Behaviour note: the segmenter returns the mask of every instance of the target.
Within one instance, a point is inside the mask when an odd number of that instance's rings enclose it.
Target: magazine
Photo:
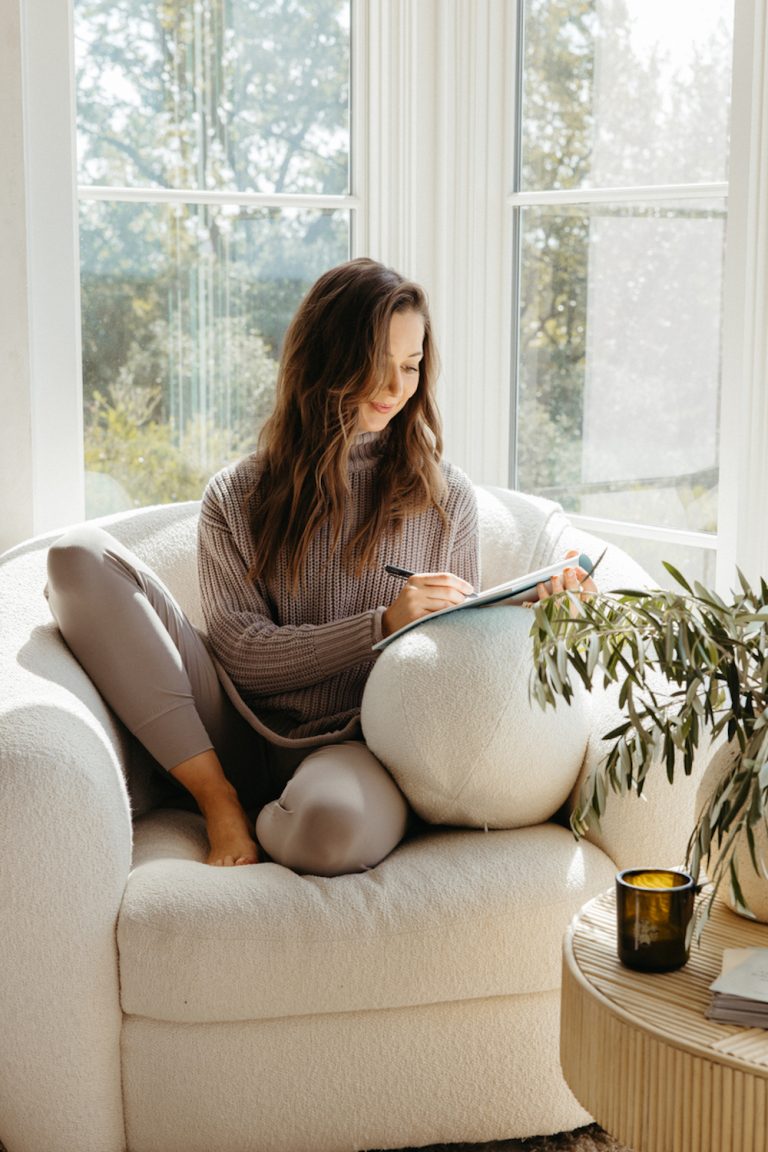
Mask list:
[[[383,639],[373,646],[374,650],[381,650],[405,633],[439,617],[460,611],[488,606],[494,604],[519,604],[536,600],[536,588],[539,583],[545,582],[555,575],[559,575],[566,568],[579,566],[588,574],[592,573],[596,567],[585,553],[564,559],[550,565],[477,593],[472,593],[461,603],[428,614],[410,622]],[[398,569],[401,575],[406,576],[410,574]]]
[[[751,1027],[768,1028],[768,948],[724,949],[721,975],[710,985],[712,1000],[707,1015],[708,1019]]]

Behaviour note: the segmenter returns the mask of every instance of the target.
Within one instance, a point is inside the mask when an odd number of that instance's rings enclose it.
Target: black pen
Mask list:
[[[395,565],[388,564],[383,567],[385,571],[392,575],[407,579],[416,574],[411,571]],[[476,598],[478,594],[474,591],[466,594],[465,599],[472,599]]]
[[[593,576],[594,573],[604,558],[608,550],[607,546],[603,550],[598,558],[580,582],[581,583],[586,579]]]

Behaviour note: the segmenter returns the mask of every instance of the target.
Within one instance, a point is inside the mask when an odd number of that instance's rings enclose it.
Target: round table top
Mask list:
[[[615,897],[612,890],[588,903],[575,919],[565,939],[561,1023],[561,1061],[565,1078],[579,1101],[605,1129],[637,1152],[768,1152],[768,1030],[712,1022],[705,1017],[711,998],[710,985],[720,973],[724,948],[768,947],[768,926],[744,919],[717,902],[685,968],[662,974],[637,972],[622,966],[617,958]]]

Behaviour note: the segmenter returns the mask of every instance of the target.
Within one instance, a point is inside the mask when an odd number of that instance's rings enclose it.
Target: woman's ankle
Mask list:
[[[225,806],[239,805],[237,791],[226,776],[219,760],[212,748],[181,763],[170,770],[171,775],[192,795],[204,816]]]

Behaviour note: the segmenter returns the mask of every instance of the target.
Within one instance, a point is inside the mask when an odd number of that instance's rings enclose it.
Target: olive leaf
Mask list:
[[[739,570],[738,587],[729,603],[696,581],[692,586],[672,564],[664,565],[680,589],[622,589],[590,595],[581,600],[565,593],[538,602],[532,615],[534,661],[530,694],[542,708],[554,707],[560,698],[570,703],[577,680],[590,692],[594,686],[616,685],[624,721],[603,736],[609,750],[584,783],[570,820],[573,832],[579,839],[598,826],[611,792],[624,797],[629,791],[641,795],[648,773],[663,767],[670,784],[681,771],[690,776],[701,741],[725,736],[734,750],[733,762],[699,814],[688,843],[686,866],[696,879],[716,848],[716,862],[708,877],[711,882],[709,909],[721,883],[728,881],[735,904],[747,910],[735,861],[735,850],[744,839],[753,869],[768,879],[768,861],[763,860],[755,834],[768,826],[768,635],[768,585],[764,579],[755,590]]]

